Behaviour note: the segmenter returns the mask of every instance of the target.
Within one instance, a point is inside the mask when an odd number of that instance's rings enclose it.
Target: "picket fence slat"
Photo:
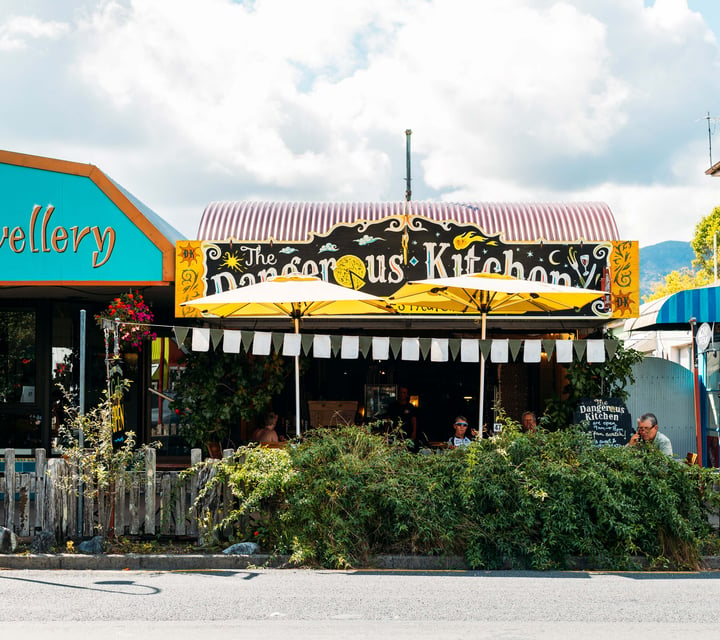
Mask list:
[[[45,449],[35,449],[35,505],[45,505],[45,500],[46,480],[47,462]],[[35,508],[35,517],[33,526],[35,530],[43,530],[45,526],[45,510],[41,508]]]
[[[111,525],[112,531],[114,535],[124,535],[125,531],[125,518],[126,500],[125,479],[121,476],[116,481],[113,510],[113,521]]]
[[[5,481],[3,489],[6,520],[10,524],[9,528],[14,531],[15,527],[15,454],[13,449],[6,449],[5,454]]]
[[[155,449],[150,448],[146,450],[146,470],[145,503],[145,533],[149,535],[154,535],[156,531],[155,519],[156,517],[156,453]]]
[[[22,473],[17,475],[17,487],[16,485],[18,500],[18,515],[19,521],[17,527],[21,536],[30,536],[30,513],[31,473]]]

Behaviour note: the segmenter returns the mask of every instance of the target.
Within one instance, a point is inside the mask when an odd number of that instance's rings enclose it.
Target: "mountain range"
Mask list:
[[[640,248],[639,252],[640,262],[640,288],[641,300],[652,293],[653,285],[663,281],[665,276],[672,271],[679,270],[685,267],[692,268],[692,261],[695,256],[694,252],[689,242],[679,241],[665,241],[660,243]]]

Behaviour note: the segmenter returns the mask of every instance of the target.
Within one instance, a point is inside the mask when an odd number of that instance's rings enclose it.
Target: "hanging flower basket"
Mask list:
[[[139,292],[130,291],[114,299],[105,311],[94,316],[98,325],[103,329],[106,320],[111,323],[110,330],[114,332],[117,325],[120,333],[116,337],[120,345],[124,345],[141,349],[142,343],[146,338],[154,339],[156,335],[150,325],[154,319],[154,315]],[[119,319],[119,326],[115,323]]]

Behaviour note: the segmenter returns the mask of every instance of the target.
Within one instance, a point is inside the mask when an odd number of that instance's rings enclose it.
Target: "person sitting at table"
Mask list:
[[[255,430],[252,435],[251,440],[262,443],[279,443],[279,438],[276,429],[278,414],[271,412],[266,415],[264,426],[256,429]]]
[[[638,427],[637,432],[632,435],[626,446],[635,446],[643,441],[657,447],[663,453],[671,457],[673,457],[672,444],[669,438],[658,431],[658,420],[654,413],[646,413],[637,419]]]
[[[537,421],[536,414],[532,411],[528,411],[523,412],[521,419],[522,431],[526,433],[535,433],[537,430]]]
[[[468,427],[468,422],[465,416],[460,415],[455,418],[453,428],[454,426],[454,435],[448,439],[448,446],[451,448],[464,447],[470,444],[471,440],[466,435]]]

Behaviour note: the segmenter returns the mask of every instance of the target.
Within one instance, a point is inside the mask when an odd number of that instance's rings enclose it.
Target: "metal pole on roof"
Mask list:
[[[698,353],[696,341],[697,333],[697,322],[695,316],[689,319],[691,331],[691,351],[693,378],[693,390],[695,421],[697,458],[697,464],[702,467],[703,463],[702,421],[701,416],[700,390],[698,364]]]
[[[413,132],[409,129],[405,130],[406,138],[406,200],[408,203],[411,199],[412,194],[411,187],[411,154],[410,137]]]
[[[706,117],[708,125],[709,152],[709,156],[710,166],[711,168],[713,166],[712,157],[712,144],[711,121],[710,112],[708,112]]]

